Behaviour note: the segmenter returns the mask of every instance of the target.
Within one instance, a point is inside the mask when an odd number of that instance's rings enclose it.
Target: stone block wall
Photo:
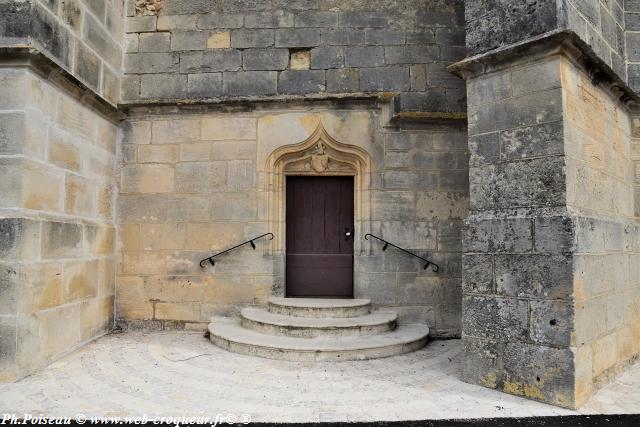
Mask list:
[[[112,105],[118,104],[120,93],[120,81],[122,65],[123,22],[124,0],[9,0],[0,4],[0,47],[32,46],[40,51]]]
[[[503,0],[466,0],[465,5],[465,28],[467,55],[472,56],[541,35],[559,27],[559,21],[557,2],[566,0],[541,0],[537,1]]]
[[[564,0],[559,6],[561,13],[562,26],[572,30],[593,49],[597,56],[616,72],[622,81],[626,81],[626,64],[627,54],[625,42],[625,19],[624,6],[630,1],[616,0]]]
[[[354,0],[254,1],[223,0],[202,2],[166,0],[158,13],[136,8],[131,0],[127,9],[123,99],[127,104],[165,99],[197,99],[307,95],[373,92],[400,92],[399,109],[413,111],[464,112],[464,84],[445,70],[447,65],[465,57],[462,1],[408,1],[380,0],[369,2]]]
[[[603,383],[638,355],[638,310],[637,241],[640,236],[633,209],[633,173],[631,157],[630,113],[624,105],[604,88],[595,87],[585,71],[563,55],[541,56],[524,59],[505,57],[483,73],[471,73],[468,82],[470,169],[470,211],[467,234],[463,240],[463,336],[465,351],[464,374],[465,380],[560,406],[578,407]]]
[[[640,6],[640,2],[636,0],[626,0],[624,3],[625,31],[626,43],[628,47],[627,54],[627,67],[628,83],[636,92],[640,92]]]
[[[595,51],[597,55],[619,75],[622,80],[626,80],[625,19],[623,0],[544,0],[535,2],[515,0],[472,0],[466,2],[466,31],[467,47],[469,56],[521,42],[532,38],[539,37],[551,31],[566,29],[572,30]],[[627,5],[634,2],[626,1]]]
[[[118,208],[120,253],[117,282],[117,318],[123,325],[162,328],[204,328],[212,315],[234,315],[243,306],[265,304],[270,295],[284,295],[284,250],[279,244],[285,236],[279,236],[272,242],[258,240],[255,252],[248,245],[220,258],[213,267],[200,268],[199,260],[257,235],[276,230],[278,221],[270,207],[274,198],[285,199],[273,192],[267,165],[270,154],[280,148],[305,141],[321,123],[333,139],[365,150],[371,161],[370,187],[363,195],[368,201],[362,222],[356,224],[355,251],[355,297],[371,298],[376,305],[397,307],[403,323],[429,323],[435,336],[458,336],[460,332],[461,251],[460,242],[461,227],[468,208],[468,188],[466,134],[464,127],[438,125],[398,127],[381,127],[378,109],[354,105],[341,108],[298,106],[273,106],[253,112],[181,112],[158,109],[140,109],[125,124]],[[441,266],[440,272],[424,271],[420,262],[390,249],[383,253],[379,244],[364,241],[364,229],[428,257]]]
[[[573,275],[575,328],[573,340],[576,356],[576,400],[583,401],[599,386],[607,382],[640,353],[640,245],[640,226],[634,211],[634,167],[632,156],[631,122],[629,112],[604,89],[593,85],[588,75],[572,64],[565,62],[561,68],[564,97],[565,158],[567,175],[567,204],[573,216]]]
[[[631,134],[632,138],[631,151],[631,157],[633,162],[634,180],[634,212],[636,217],[640,217],[640,118],[635,115],[632,119],[632,130]]]
[[[113,317],[115,264],[114,190],[115,154],[118,128],[27,68],[5,68],[0,71],[0,210],[0,359],[0,381],[12,381],[31,373],[66,353],[111,329]]]
[[[467,233],[463,241],[463,336],[465,352],[464,380],[564,406],[573,406],[573,355],[570,348],[573,323],[572,305],[571,218],[565,207],[566,198],[564,156],[563,97],[560,79],[560,61],[556,58],[484,74],[468,80],[470,171],[470,211]],[[549,314],[555,322],[550,324]]]

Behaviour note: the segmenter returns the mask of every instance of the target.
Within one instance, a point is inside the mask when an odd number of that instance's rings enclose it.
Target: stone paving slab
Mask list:
[[[106,336],[61,359],[42,371],[13,384],[0,384],[0,412],[44,414],[50,416],[75,416],[80,413],[90,416],[203,416],[219,414],[250,414],[252,421],[291,422],[398,420],[566,415],[574,412],[535,402],[465,383],[460,380],[461,360],[461,344],[459,340],[433,341],[421,350],[404,355],[370,361],[298,363],[258,358],[229,353],[213,345],[199,333],[173,332],[142,333],[131,332]],[[640,413],[640,364],[636,364],[626,373],[597,393],[578,413]]]

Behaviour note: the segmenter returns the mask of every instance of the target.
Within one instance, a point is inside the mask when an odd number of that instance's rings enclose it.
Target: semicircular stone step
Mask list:
[[[306,338],[270,335],[243,328],[237,321],[229,318],[214,318],[209,325],[210,339],[213,343],[222,348],[237,353],[273,359],[293,361],[335,361],[362,360],[392,356],[414,351],[424,346],[428,339],[429,328],[425,325],[402,325],[393,331],[377,335],[367,336],[325,337]]]
[[[395,329],[398,317],[397,313],[389,311],[375,311],[364,316],[335,318],[335,317],[320,318],[300,317],[289,316],[275,313],[260,308],[248,307],[241,310],[240,320],[242,327],[266,334],[309,338],[323,336],[346,336],[353,335],[368,336],[383,333]]]
[[[370,299],[334,299],[312,298],[293,298],[271,297],[269,300],[268,309],[270,312],[289,316],[318,318],[330,317],[339,318],[364,316],[370,313],[371,303]]]

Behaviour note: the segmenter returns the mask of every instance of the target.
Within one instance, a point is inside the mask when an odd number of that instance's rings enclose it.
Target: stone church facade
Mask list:
[[[559,406],[576,407],[636,359],[640,349],[640,127],[638,112],[640,81],[640,2],[629,0],[470,0],[124,0],[0,0],[0,339],[0,380],[15,381],[115,328],[205,330],[212,316],[236,316],[243,307],[266,305],[270,297],[292,296],[287,284],[292,216],[286,200],[289,177],[352,177],[352,228],[337,228],[352,240],[353,260],[347,271],[350,296],[399,313],[398,323],[428,325],[430,338],[463,338],[463,380]],[[262,239],[208,263],[202,259],[269,232],[274,240]],[[431,265],[393,248],[386,250],[369,233],[428,259]]]

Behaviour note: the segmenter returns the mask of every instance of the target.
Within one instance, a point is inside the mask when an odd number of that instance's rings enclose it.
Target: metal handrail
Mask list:
[[[435,272],[439,271],[439,266],[433,262],[422,257],[418,256],[418,255],[398,246],[370,233],[368,233],[364,236],[365,240],[369,240],[368,235],[380,241],[384,242],[384,245],[382,249],[384,251],[390,246],[391,246],[401,251],[420,259],[426,262],[424,269],[425,270],[431,265],[433,266],[431,271]]]
[[[273,240],[275,234],[271,233],[266,233],[261,235],[237,245],[224,251],[217,253],[200,261],[200,267],[202,268],[206,267],[202,264],[209,260],[212,266],[215,266],[214,258],[218,256],[231,251],[246,244],[250,244],[255,251],[256,247],[254,241],[255,241],[266,236],[270,236],[268,240]]]

